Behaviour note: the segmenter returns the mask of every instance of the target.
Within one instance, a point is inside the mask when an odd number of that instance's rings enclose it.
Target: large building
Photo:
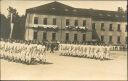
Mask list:
[[[27,40],[33,40],[46,41],[44,40],[50,41],[69,42],[78,42],[97,41],[101,41],[106,43],[107,44],[115,44],[113,45],[119,44],[123,45],[126,44],[126,40],[128,39],[127,34],[126,12],[121,11],[121,9],[120,9],[117,11],[96,10],[92,9],[86,9],[74,8],[56,1],[51,3],[32,8],[26,10],[26,22],[25,29],[26,27],[25,38]]]

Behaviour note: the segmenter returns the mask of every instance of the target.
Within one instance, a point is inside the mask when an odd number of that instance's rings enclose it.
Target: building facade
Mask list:
[[[101,41],[105,42],[107,44],[122,45],[123,43],[123,45],[127,43],[127,38],[128,40],[127,35],[127,26],[126,22],[119,22],[105,21],[93,21],[93,24],[95,24],[95,28],[99,37]]]
[[[64,4],[57,2],[53,2],[48,4],[47,4],[37,7],[31,8],[26,10],[26,22],[25,26],[26,30],[25,35],[25,40],[29,40],[48,41],[70,42],[81,42],[94,41],[98,41],[103,42],[107,44],[126,44],[127,35],[126,28],[127,30],[126,15],[124,12],[110,11],[98,10],[88,9],[84,9],[74,8]]]

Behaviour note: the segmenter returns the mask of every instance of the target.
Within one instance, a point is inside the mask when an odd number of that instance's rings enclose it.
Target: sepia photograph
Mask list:
[[[127,49],[128,39],[127,32],[128,34],[127,15],[127,0],[117,0],[119,1],[111,0],[0,0],[0,80],[43,80],[41,81],[50,80],[91,80],[114,80],[127,81]]]

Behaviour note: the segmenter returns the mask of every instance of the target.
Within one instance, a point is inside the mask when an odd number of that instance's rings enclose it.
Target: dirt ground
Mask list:
[[[52,63],[51,64],[47,64],[31,65],[26,65],[18,63],[10,62],[3,60],[1,60],[1,79],[4,80],[126,80],[127,78],[127,52],[115,51],[113,51],[111,55],[111,58],[112,56],[113,60],[102,61],[98,60],[83,58],[73,57],[63,56],[59,56],[59,53],[49,54],[48,52],[47,56],[48,62]]]

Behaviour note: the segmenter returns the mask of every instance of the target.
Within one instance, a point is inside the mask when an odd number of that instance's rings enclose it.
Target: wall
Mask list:
[[[120,36],[121,44],[125,44],[125,38],[127,35],[127,34],[125,30],[126,26],[126,22],[118,22],[104,21],[92,21],[92,23],[96,23],[95,27],[97,32],[100,38],[102,34],[104,37],[104,41],[106,44],[109,43],[109,36],[112,36],[113,37],[113,41],[112,39],[113,43],[113,44],[117,44],[117,36]],[[115,31],[109,31],[109,25],[112,24],[113,24],[113,30]],[[101,23],[104,23],[104,27],[105,31],[101,31]],[[121,32],[117,31],[118,24],[122,25],[120,26]]]
[[[66,19],[69,19],[70,21],[70,25],[73,26],[74,26],[74,22],[77,18],[78,22],[78,26],[82,26],[83,24],[83,20],[86,20],[86,26],[89,30],[93,29],[91,27],[92,23],[91,25],[91,18],[76,17],[59,16],[51,15],[43,15],[31,14],[27,14],[26,25],[26,34],[25,38],[26,37],[25,39],[27,40],[31,40],[33,39],[32,35],[33,37],[33,34],[27,34],[30,30],[31,32],[34,31],[30,28],[34,26],[34,17],[38,17],[38,24],[43,25],[43,19],[46,18],[48,19],[47,22],[48,25],[52,25],[53,23],[53,18],[56,18],[57,22],[56,20],[57,25],[59,28],[60,29],[64,29],[64,28],[66,25]],[[62,31],[62,34],[61,31],[58,31],[56,35],[57,35],[56,38],[57,36],[57,40],[62,41],[66,40],[65,39],[65,33],[68,32],[70,33],[69,39],[72,41],[74,40],[74,35],[75,33],[78,34],[78,39],[81,43],[82,39],[82,35],[84,35],[80,32],[74,31]],[[38,33],[38,37],[37,37],[39,41],[43,40],[43,31],[39,31]],[[47,36],[49,37],[47,37],[49,41],[52,39],[52,33],[55,31],[47,31]],[[88,41],[92,40],[91,39],[91,32],[86,32],[87,37],[86,35]],[[30,35],[32,36],[27,36]]]
[[[29,29],[31,30],[28,31],[29,28],[34,26],[34,17],[38,17],[39,19],[39,24],[42,24],[43,26],[43,18],[48,18],[48,25],[52,25],[53,23],[53,18],[56,18],[57,25],[59,28],[60,29],[64,29],[64,28],[66,25],[66,19],[69,19],[70,21],[70,26],[71,24],[73,27],[74,23],[74,22],[77,18],[78,22],[78,26],[82,26],[83,20],[86,20],[86,27],[90,30],[92,30],[92,23],[96,23],[96,30],[98,34],[98,35],[100,38],[102,34],[104,37],[104,41],[107,45],[109,42],[109,36],[112,36],[113,38],[113,44],[117,44],[117,36],[120,36],[121,44],[125,44],[125,39],[127,35],[127,33],[125,31],[126,22],[120,22],[104,21],[92,21],[92,19],[91,18],[77,17],[69,16],[71,17],[66,16],[62,16],[48,15],[31,14],[27,14],[26,25],[26,36],[25,36],[26,38],[24,39],[29,40],[33,40],[33,30]],[[77,33],[78,35],[78,39],[81,43],[82,39],[82,35],[84,35],[80,32],[74,31],[59,31],[55,33],[57,33],[57,37],[56,35],[58,41],[64,41],[65,39],[65,33],[68,32],[70,33],[69,39],[71,40],[69,41],[73,41],[74,37],[74,34]],[[92,33],[90,32],[86,32],[86,37],[87,41],[91,41],[92,39]],[[48,31],[47,36],[49,37],[47,37],[49,41],[52,39],[52,36],[51,36],[54,31]],[[40,31],[40,33],[38,33],[38,38],[40,41],[43,40],[42,37],[43,31]],[[117,31],[117,28],[118,24],[121,24],[121,32]],[[112,24],[113,24],[113,30],[115,31],[109,31],[109,25]],[[101,23],[104,23],[104,27],[105,31],[101,31]],[[27,36],[30,35],[32,36]],[[29,35],[28,33],[29,31]]]

